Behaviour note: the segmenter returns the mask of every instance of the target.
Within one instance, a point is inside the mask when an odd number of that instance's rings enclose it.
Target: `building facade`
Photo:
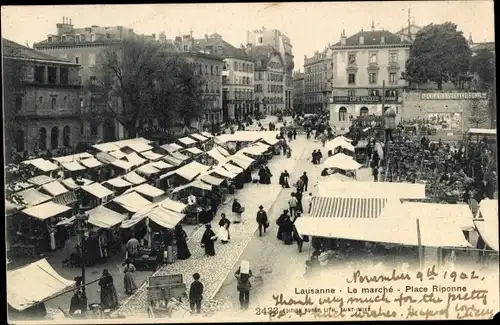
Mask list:
[[[352,120],[359,116],[373,115],[380,116],[388,107],[393,107],[397,114],[396,120],[397,124],[401,118],[402,108],[402,93],[406,84],[400,77],[405,70],[405,64],[408,57],[411,43],[385,30],[375,30],[372,24],[372,30],[366,32],[362,30],[348,38],[343,31],[339,42],[329,48],[333,51],[334,71],[334,82],[330,107],[330,121],[339,133],[348,132]]]
[[[293,101],[294,109],[295,112],[305,112],[304,99],[305,86],[304,77],[304,73],[300,72],[301,71],[296,71],[293,75],[293,79],[294,91],[293,93],[294,97]]]
[[[12,148],[13,153],[17,153],[22,157],[36,153],[50,151],[53,155],[62,150],[72,152],[81,140],[80,125],[80,107],[81,85],[79,77],[80,65],[29,48],[5,39],[2,39],[4,71],[11,70],[8,74],[4,74],[4,114],[5,144],[6,149]],[[16,78],[7,81],[5,78]]]
[[[280,55],[274,47],[268,46],[253,47],[249,46],[245,52],[254,59],[255,69],[254,77],[255,109],[260,112],[266,114],[271,114],[285,109],[285,93],[284,89],[285,83],[285,67]]]
[[[125,38],[137,37],[134,30],[118,26],[107,27],[93,26],[81,28],[74,28],[70,18],[63,18],[63,22],[56,24],[57,33],[48,35],[46,39],[34,44],[35,49],[59,58],[64,59],[81,66],[79,74],[83,88],[82,95],[79,100],[82,113],[82,118],[80,128],[81,135],[89,144],[101,139],[106,142],[124,138],[124,130],[121,124],[116,121],[108,111],[104,102],[104,94],[98,85],[99,71],[102,61],[102,56],[111,46],[119,46]],[[121,104],[117,101],[113,101],[110,105],[117,106]]]
[[[304,82],[305,86],[304,95],[304,103],[306,112],[311,113],[316,113],[328,110],[329,100],[332,91],[334,63],[333,59],[333,51],[328,48],[321,52],[317,51],[311,58],[304,57]]]
[[[285,109],[290,111],[293,107],[293,80],[294,62],[293,47],[290,38],[286,35],[278,30],[274,29],[267,29],[263,27],[259,30],[247,31],[247,46],[271,46],[279,53],[285,66],[284,89]]]

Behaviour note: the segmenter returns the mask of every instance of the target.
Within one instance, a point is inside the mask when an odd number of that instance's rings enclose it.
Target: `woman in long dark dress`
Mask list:
[[[280,175],[279,180],[279,186],[280,184],[283,188],[285,183],[285,181],[284,183],[285,177],[285,175],[283,171]]]
[[[126,294],[133,294],[134,291],[137,290],[137,285],[135,281],[135,273],[136,269],[129,259],[127,259],[125,263],[124,270],[123,269],[124,275],[124,286]]]
[[[203,235],[201,242],[202,247],[204,247],[206,255],[213,256],[215,255],[215,252],[214,243],[216,239],[216,235],[211,228],[211,224],[206,224],[206,229]]]
[[[282,236],[283,240],[286,245],[290,245],[293,244],[293,235],[292,237],[293,229],[293,223],[289,216],[286,216],[283,222],[282,231]]]
[[[272,174],[269,168],[269,167],[266,166],[265,168],[266,174],[266,183],[264,184],[271,184],[271,179],[273,175]]]
[[[279,240],[283,240],[283,225],[285,220],[288,216],[288,210],[283,210],[283,214],[281,214],[279,218],[276,220],[276,224],[278,225],[277,239]]]
[[[180,224],[179,224],[175,226],[175,237],[177,248],[177,259],[182,260],[188,259],[191,255],[187,243],[187,235]]]
[[[266,184],[266,180],[267,174],[266,176],[266,171],[263,166],[259,170],[258,174],[259,176],[259,183],[262,184]]]
[[[101,278],[98,283],[101,289],[100,288],[101,309],[114,309],[118,307],[118,299],[116,289],[113,282],[113,278],[106,268],[104,269]]]

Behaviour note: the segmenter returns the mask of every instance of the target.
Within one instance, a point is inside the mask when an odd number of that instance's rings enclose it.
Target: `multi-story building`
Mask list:
[[[268,114],[285,110],[285,104],[284,92],[285,66],[278,51],[272,46],[258,46],[260,47],[247,46],[247,54],[254,59],[255,67],[254,80],[255,88],[255,109],[262,113]]]
[[[81,85],[78,74],[80,68],[78,64],[34,50],[6,39],[2,39],[4,76],[3,82],[4,104],[3,110],[4,114],[5,146],[7,150],[11,149],[22,157],[38,152],[50,151],[53,155],[63,148],[68,151],[74,150],[80,141],[80,97]]]
[[[311,58],[304,57],[304,82],[305,86],[304,97],[304,103],[306,112],[311,113],[317,113],[321,111],[326,111],[328,108],[329,99],[331,95],[333,79],[334,62],[333,61],[332,50],[328,48],[321,52],[317,51]]]
[[[63,22],[56,24],[57,34],[49,34],[45,40],[34,44],[35,49],[80,65],[82,67],[79,72],[83,88],[82,96],[79,100],[83,118],[79,127],[82,137],[90,143],[100,139],[104,141],[111,141],[124,137],[124,130],[122,126],[106,108],[103,91],[98,84],[102,56],[111,46],[119,46],[124,39],[138,36],[133,29],[125,28],[121,26],[103,27],[93,25],[89,27],[79,28],[74,28],[69,18],[63,18]],[[120,102],[116,99],[108,102],[117,110]]]
[[[304,73],[300,72],[301,71],[296,71],[293,75],[293,83],[294,87],[293,98],[293,103],[294,107],[293,108],[295,112],[305,112],[304,100],[305,84]]]
[[[382,115],[387,108],[393,107],[397,114],[396,121],[398,122],[401,117],[402,92],[406,84],[400,77],[405,70],[405,64],[409,54],[411,43],[385,30],[376,30],[372,24],[372,31],[361,31],[349,37],[343,31],[339,42],[330,47],[333,53],[334,68],[332,96],[330,107],[330,122],[340,132],[347,132],[352,120],[358,116],[371,115]]]
[[[212,124],[221,123],[223,119],[222,108],[222,79],[223,61],[222,57],[212,54],[214,52],[207,48],[203,48],[200,43],[195,41],[191,34],[176,37],[172,40],[167,40],[165,34],[161,33],[159,37],[159,41],[165,44],[168,51],[179,55],[184,59],[191,63],[196,72],[201,76],[204,102],[202,124]]]
[[[267,29],[263,27],[259,30],[247,31],[247,44],[252,46],[272,46],[278,51],[285,66],[285,83],[284,87],[285,109],[290,111],[293,107],[293,80],[294,58],[292,51],[293,46],[292,45],[289,37],[278,30],[274,29]]]

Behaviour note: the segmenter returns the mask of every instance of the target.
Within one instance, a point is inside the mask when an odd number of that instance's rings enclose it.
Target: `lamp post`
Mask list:
[[[76,204],[74,208],[74,217],[77,224],[77,231],[80,236],[80,256],[81,270],[82,274],[80,279],[81,291],[80,305],[83,313],[87,312],[87,300],[85,283],[85,279],[84,242],[84,236],[87,229],[87,222],[90,216],[82,209],[82,201],[81,194],[77,194],[77,200]],[[83,186],[84,182],[78,179],[73,178],[76,185]]]

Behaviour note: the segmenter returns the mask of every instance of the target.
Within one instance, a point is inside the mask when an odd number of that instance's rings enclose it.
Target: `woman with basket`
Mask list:
[[[239,203],[239,201],[235,198],[233,202],[232,209],[233,215],[234,213],[234,218],[233,223],[238,224],[236,223],[241,223],[242,215],[242,214],[245,210],[243,206]]]

